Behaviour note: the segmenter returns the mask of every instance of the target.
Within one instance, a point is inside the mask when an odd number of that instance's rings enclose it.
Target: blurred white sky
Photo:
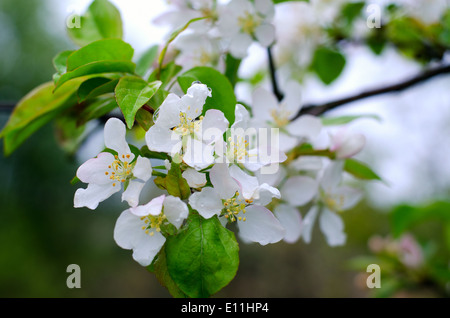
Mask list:
[[[366,119],[359,120],[351,124],[351,129],[365,133],[367,140],[367,147],[357,156],[371,165],[385,179],[389,186],[378,182],[370,182],[367,187],[369,201],[383,209],[399,203],[417,203],[441,197],[449,197],[450,181],[450,105],[450,75],[435,78],[401,93],[375,97],[345,106],[329,114],[378,114],[383,120],[382,122]],[[366,89],[375,88],[406,79],[420,72],[419,65],[400,56],[391,50],[386,50],[382,56],[375,56],[364,47],[349,48],[347,55],[347,63],[342,76],[334,83],[327,88],[314,78],[307,81],[303,89],[304,102],[323,102],[357,93]],[[124,36],[126,41],[132,44],[137,55],[153,44],[161,43],[168,30],[152,25],[152,20],[167,7],[164,0],[110,0],[120,9],[124,23]],[[71,0],[61,1],[53,0],[58,14],[59,27],[64,28],[65,17],[74,12],[82,13],[92,0]],[[248,61],[243,66],[250,69],[263,62],[260,49],[253,47]],[[432,1],[413,1],[415,6],[420,7]],[[445,5],[447,0],[433,0],[435,4]],[[102,135],[96,141],[102,143]]]

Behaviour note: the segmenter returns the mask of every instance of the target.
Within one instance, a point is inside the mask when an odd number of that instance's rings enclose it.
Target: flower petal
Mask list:
[[[275,215],[285,229],[286,231],[286,236],[282,239],[288,243],[295,243],[300,238],[301,234],[301,230],[302,224],[301,215],[297,209],[289,205],[285,204],[280,204],[275,208],[274,213]]]
[[[207,110],[203,119],[201,128],[202,130],[202,141],[205,143],[210,143],[222,137],[229,125],[228,121],[225,117],[223,112],[219,110],[212,109]]]
[[[187,218],[189,211],[187,206],[180,198],[169,195],[165,199],[163,204],[164,210],[164,214],[167,218],[170,223],[174,225],[178,229],[179,229],[184,220]]]
[[[182,177],[185,178],[189,186],[193,188],[198,188],[202,187],[207,183],[206,174],[199,172],[194,169],[190,168],[189,168],[182,173]]]
[[[174,154],[179,152],[182,145],[181,141],[181,137],[168,128],[155,124],[146,132],[145,139],[147,144],[150,150],[160,152],[164,152],[170,154]]]
[[[273,121],[272,112],[278,108],[278,102],[274,94],[262,87],[258,87],[260,88],[255,89],[252,95],[252,104],[253,116],[258,119],[266,121]]]
[[[353,208],[361,199],[363,195],[362,191],[348,186],[340,186],[332,190],[332,193],[327,193],[334,201],[339,203],[339,210],[344,211]]]
[[[152,170],[151,161],[147,158],[143,158],[145,157],[138,156],[135,165],[133,169],[133,174],[135,177],[144,181],[148,181],[151,178],[152,174]]]
[[[301,232],[301,236],[303,239],[305,243],[309,244],[311,241],[313,227],[318,214],[318,208],[315,204],[314,206],[312,206],[303,219],[302,223]]]
[[[346,235],[343,230],[344,230],[344,224],[340,216],[332,212],[325,208],[324,208],[321,214],[319,219],[319,223],[321,230],[324,234],[329,245],[332,246],[339,246],[345,244],[346,239]]]
[[[183,161],[188,165],[198,170],[204,169],[214,163],[214,158],[213,154],[214,150],[214,144],[205,144],[198,140],[187,136],[187,138],[185,153],[183,156]]]
[[[240,104],[237,104],[235,110],[235,120],[231,128],[235,129],[240,128],[244,129],[245,130],[249,126],[250,116],[249,112],[248,111],[245,107]]]
[[[258,198],[254,200],[254,204],[265,206],[269,204],[274,199],[272,198],[277,198],[277,199],[281,198],[281,195],[279,190],[265,183],[264,183],[259,186],[257,190],[258,196]]]
[[[214,188],[208,187],[204,187],[201,192],[196,192],[189,197],[189,203],[193,209],[198,211],[201,216],[207,219],[219,214],[223,207],[222,201],[217,192]]]
[[[288,179],[285,183],[281,189],[281,198],[286,201],[293,206],[301,206],[307,203],[317,195],[318,189],[318,185],[317,181],[309,177],[305,176],[295,176]]]
[[[302,115],[289,124],[286,128],[289,133],[294,136],[307,138],[311,140],[317,137],[322,129],[322,125],[321,121],[318,117],[310,115]]]
[[[255,192],[259,186],[259,183],[257,178],[253,176],[251,176],[246,173],[236,165],[232,165],[229,169],[230,176],[238,183],[240,190],[240,194],[246,199],[250,199],[254,196]]]
[[[322,157],[310,156],[301,156],[289,163],[289,168],[293,169],[296,171],[318,171],[322,169],[323,165],[323,159]]]
[[[182,107],[182,112],[186,113],[188,118],[193,120],[201,115],[203,110],[203,106],[207,98],[212,96],[211,92],[205,84],[196,84],[198,83],[190,85],[185,96],[181,97]]]
[[[238,33],[232,38],[229,46],[229,50],[231,55],[236,58],[243,58],[247,56],[248,49],[252,43],[253,41],[250,35],[245,33]]]
[[[128,185],[127,189],[122,193],[122,201],[127,201],[128,203],[131,207],[135,207],[138,205],[139,201],[139,197],[142,190],[145,185],[145,183],[141,181],[137,180],[131,180]]]
[[[258,41],[262,46],[267,47],[273,43],[275,39],[275,28],[272,24],[264,23],[260,25],[255,29],[255,36]]]
[[[320,181],[320,185],[325,192],[330,193],[334,190],[333,189],[337,187],[340,182],[341,182],[343,173],[344,161],[342,160],[337,160],[329,163],[327,167],[325,169],[322,177]]]
[[[285,108],[288,113],[288,119],[295,117],[300,110],[302,106],[302,87],[298,82],[294,81],[290,81],[286,84],[285,91],[285,95],[282,101],[282,104]]]
[[[113,194],[121,190],[121,186],[116,183],[115,182],[116,186],[113,186],[113,183],[105,184],[100,185],[92,183],[89,183],[86,189],[79,189],[75,192],[74,199],[74,207],[77,208],[82,207],[86,207],[93,210],[97,208],[98,204],[108,198]]]
[[[157,110],[157,118],[154,123],[157,124],[161,127],[168,128],[172,128],[180,124],[180,113],[182,105],[180,98],[175,94],[171,93],[166,98],[159,108]]]
[[[213,183],[214,188],[222,199],[228,199],[234,196],[236,191],[239,191],[239,187],[236,181],[231,176],[229,170],[228,165],[224,163],[218,163],[213,166],[210,171],[210,178],[212,185]]]
[[[104,134],[105,146],[110,149],[117,151],[118,155],[121,159],[123,155],[129,154],[133,156],[130,160],[134,160],[134,156],[131,152],[128,144],[126,141],[126,128],[124,123],[120,120],[116,118],[111,118],[105,123]]]
[[[237,225],[239,229],[239,235],[245,240],[258,243],[262,245],[266,245],[270,243],[275,243],[283,239],[286,233],[285,229],[273,214],[267,209],[261,206],[255,205],[251,205],[246,208],[245,218],[246,220],[237,221]]]
[[[112,182],[109,175],[105,174],[109,170],[108,166],[112,164],[115,159],[113,155],[110,153],[103,152],[105,153],[101,153],[95,158],[90,159],[81,165],[78,169],[76,173],[77,177],[84,183],[105,184],[111,184]]]
[[[133,249],[133,259],[138,262],[142,266],[149,266],[152,262],[154,258],[159,252],[164,244],[166,239],[162,234],[153,229],[148,231],[155,233],[151,236],[148,234],[139,241]]]
[[[166,196],[163,193],[163,195],[156,197],[146,204],[135,207],[130,208],[129,211],[133,214],[140,217],[145,216],[152,215],[156,216],[160,214],[162,210],[164,200]]]

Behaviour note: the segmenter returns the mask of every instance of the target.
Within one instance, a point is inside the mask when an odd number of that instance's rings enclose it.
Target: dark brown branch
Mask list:
[[[376,89],[366,91],[356,95],[340,99],[322,104],[306,104],[300,111],[294,119],[299,117],[300,115],[309,114],[313,115],[318,116],[326,112],[336,108],[342,105],[347,104],[370,97],[383,94],[402,91],[415,85],[425,81],[433,77],[443,74],[450,73],[450,65],[447,65],[439,67],[433,69],[427,70],[420,74],[414,77],[397,84],[395,84]]]
[[[278,87],[276,76],[276,68],[274,64],[273,56],[272,53],[270,45],[267,49],[268,58],[270,75],[271,76],[272,90],[275,96],[277,97],[278,101],[280,101],[283,99],[283,95],[280,91]]]

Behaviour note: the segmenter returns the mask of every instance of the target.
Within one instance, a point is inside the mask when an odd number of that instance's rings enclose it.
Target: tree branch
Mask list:
[[[273,57],[270,45],[267,49],[268,58],[270,75],[271,76],[272,90],[275,96],[277,97],[278,101],[280,101],[283,99],[283,95],[280,91],[278,87],[276,76],[276,69],[274,64]]]
[[[307,114],[318,116],[326,112],[336,108],[342,105],[374,96],[389,93],[402,91],[415,85],[425,81],[433,77],[443,74],[450,73],[450,65],[445,65],[433,69],[427,70],[420,74],[414,77],[399,83],[376,89],[366,91],[356,95],[321,104],[306,104],[293,119],[297,118],[302,115]]]

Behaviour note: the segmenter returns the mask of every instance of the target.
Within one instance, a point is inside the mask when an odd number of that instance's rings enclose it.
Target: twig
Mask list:
[[[267,49],[268,58],[270,74],[271,78],[272,88],[274,94],[277,98],[279,102],[280,101],[283,99],[283,95],[279,90],[276,77],[276,69],[274,64],[273,57],[270,45]]]
[[[309,114],[317,116],[336,108],[342,105],[374,96],[388,93],[397,92],[404,90],[438,75],[450,73],[450,65],[447,65],[439,67],[433,69],[427,70],[414,77],[399,83],[376,89],[366,91],[358,94],[322,104],[306,104],[295,117],[294,119],[304,114]]]

